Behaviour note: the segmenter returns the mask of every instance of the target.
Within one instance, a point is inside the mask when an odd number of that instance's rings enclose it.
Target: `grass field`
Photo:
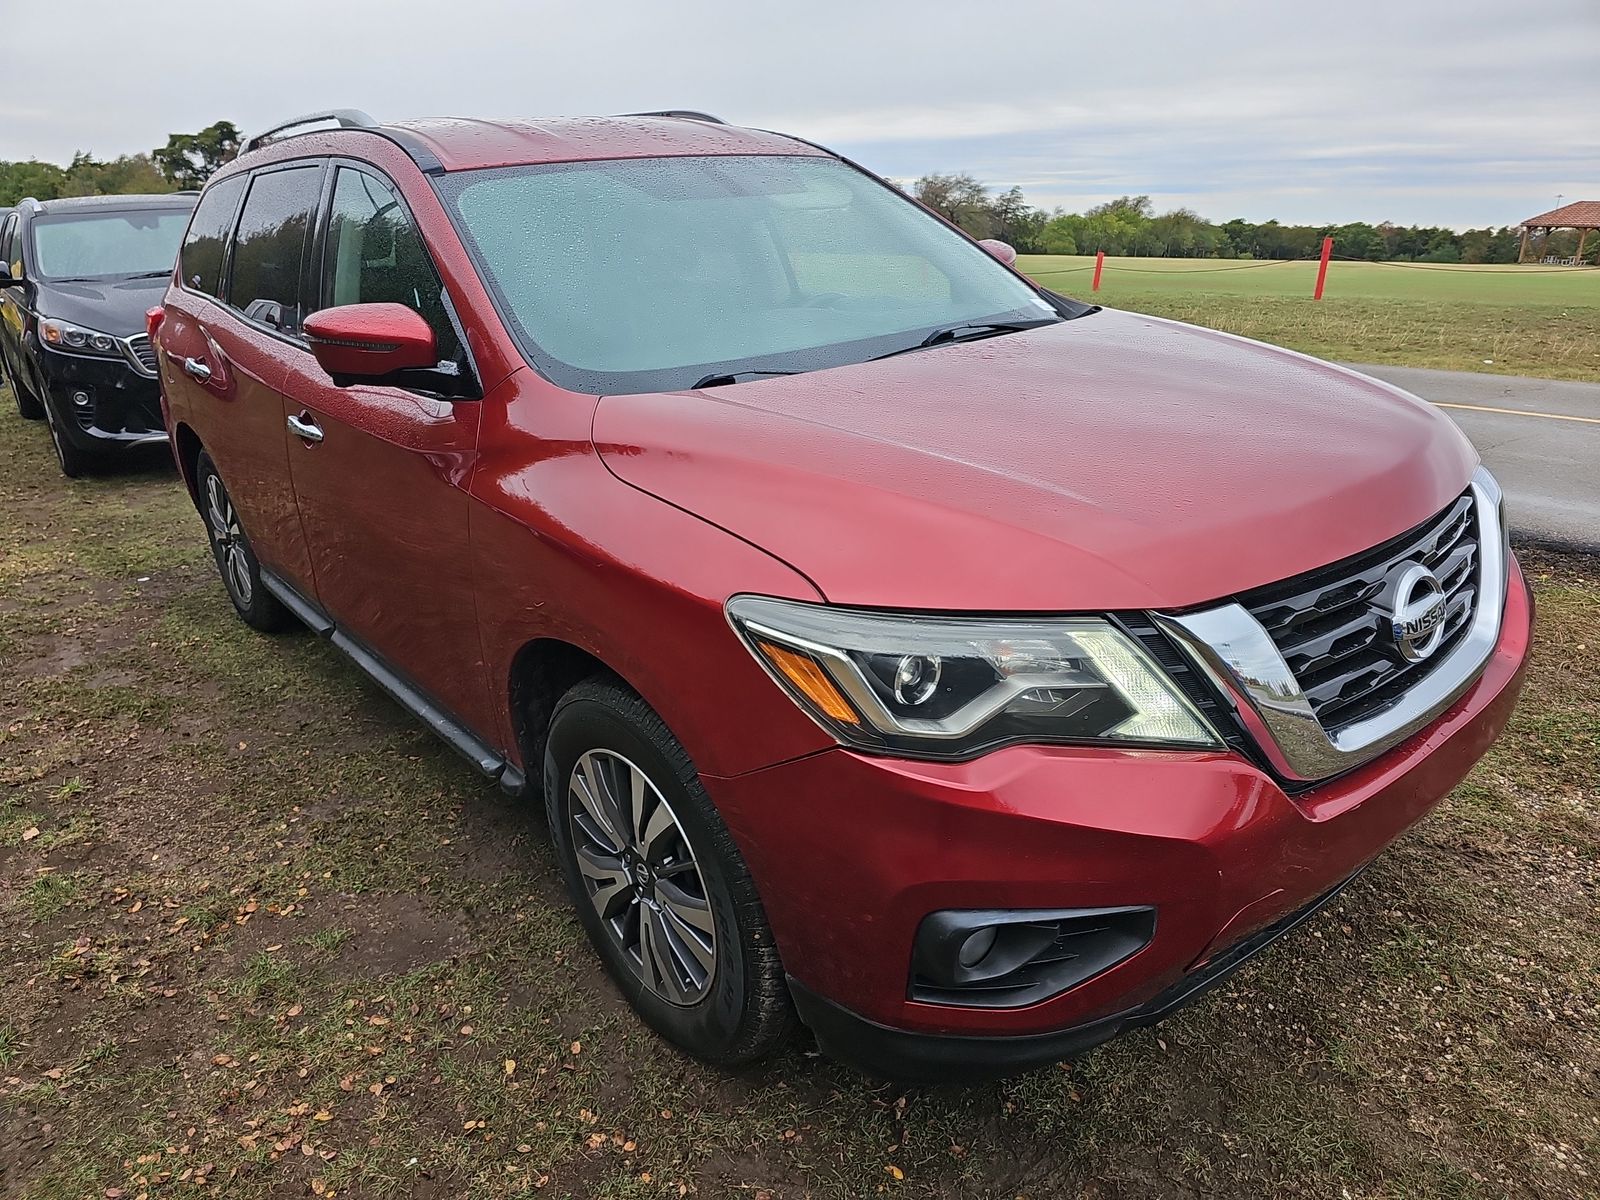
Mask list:
[[[1189,321],[1339,360],[1600,381],[1600,270],[1538,267],[1455,267],[1334,262],[1323,301],[1311,300],[1317,263],[1247,264],[1235,261],[1108,258],[1100,292],[1090,292],[1093,257],[1021,256],[1017,265],[1051,289],[1116,307]]]
[[[1600,907],[1600,574],[1590,562],[1547,557],[1530,562],[1540,607],[1540,643],[1515,727],[1439,812],[1385,855],[1337,904],[1201,1004],[1067,1065],[994,1086],[904,1091],[872,1084],[799,1048],[763,1068],[727,1075],[684,1059],[640,1027],[603,977],[559,888],[538,813],[501,796],[315,637],[257,635],[235,620],[204,547],[199,519],[159,455],[141,470],[68,484],[55,469],[43,428],[19,421],[0,392],[0,1091],[0,1196],[25,1200],[208,1196],[745,1198],[872,1197],[1188,1200],[1198,1196],[1445,1200],[1575,1200],[1600,1193]]]

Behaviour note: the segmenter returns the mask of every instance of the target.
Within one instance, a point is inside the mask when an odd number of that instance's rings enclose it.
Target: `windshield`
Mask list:
[[[914,346],[938,328],[973,322],[1051,321],[1057,312],[1026,283],[893,190],[846,164],[828,157],[717,156],[614,160],[489,169],[450,174],[437,181],[513,334],[542,373],[571,390],[614,393],[680,389],[716,374],[792,372],[841,365]]]
[[[57,280],[73,278],[99,279],[171,272],[190,213],[187,208],[167,207],[155,209],[40,216],[33,221],[33,247],[36,272],[41,278]]]

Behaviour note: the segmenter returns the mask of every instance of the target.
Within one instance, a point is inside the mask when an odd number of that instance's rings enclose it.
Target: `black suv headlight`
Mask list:
[[[71,353],[112,357],[123,357],[120,339],[112,335],[53,318],[41,318],[39,324],[40,340],[53,349],[64,350]]]
[[[757,658],[805,710],[842,741],[865,749],[898,751],[925,757],[962,757],[1011,742],[1053,742],[1205,748],[1222,746],[1222,740],[1141,646],[1110,621],[1097,617],[1029,618],[978,618],[869,612],[753,596],[737,596],[726,605],[730,621]]]

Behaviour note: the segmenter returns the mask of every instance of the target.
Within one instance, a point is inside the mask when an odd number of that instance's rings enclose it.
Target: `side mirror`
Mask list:
[[[0,288],[21,287],[25,285],[25,279],[11,276],[8,272],[0,273]]]
[[[431,370],[439,366],[434,332],[426,320],[414,310],[397,303],[360,303],[321,310],[306,317],[302,326],[315,358],[338,386],[359,382],[381,382],[402,372],[413,370]]]
[[[992,256],[1005,265],[1012,266],[1017,256],[1016,250],[1009,244],[996,239],[982,239],[978,244]]]

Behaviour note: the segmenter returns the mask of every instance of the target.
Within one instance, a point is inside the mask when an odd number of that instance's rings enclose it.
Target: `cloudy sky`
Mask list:
[[[65,21],[61,6],[7,0],[0,26],[8,51],[0,88],[0,157],[65,161],[79,148],[104,156],[152,148],[170,133],[229,118],[246,131],[309,109],[352,105],[383,119],[430,115],[534,115],[685,106],[823,141],[882,173],[902,179],[933,170],[970,171],[997,188],[1019,184],[1035,203],[1077,208],[1125,193],[1150,193],[1160,206],[1187,205],[1207,216],[1315,222],[1388,219],[1460,226],[1511,223],[1567,199],[1600,198],[1600,0],[1128,0],[1115,4],[925,0],[541,0],[278,0],[268,5],[225,0],[75,0]]]

